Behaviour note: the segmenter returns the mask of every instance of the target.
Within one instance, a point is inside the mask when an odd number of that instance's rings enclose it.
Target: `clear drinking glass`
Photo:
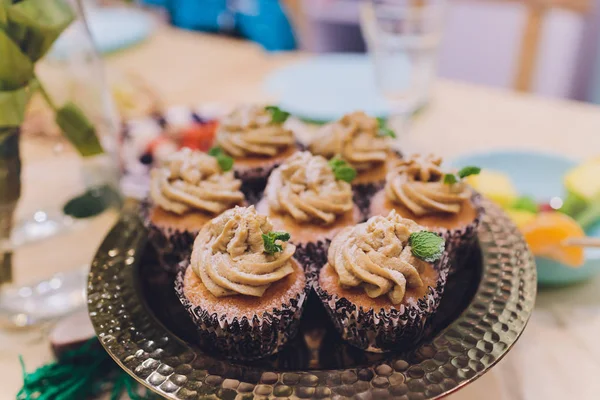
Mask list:
[[[27,326],[58,317],[85,305],[85,289],[89,263],[107,231],[116,219],[123,200],[119,194],[117,152],[118,117],[104,78],[103,64],[92,41],[80,0],[61,0],[71,8],[75,18],[61,35],[47,55],[36,64],[35,72],[43,86],[30,101],[27,118],[21,126],[13,128],[18,134],[10,136],[18,141],[16,156],[0,165],[0,176],[14,175],[13,184],[0,187],[8,187],[8,198],[0,193],[0,272],[0,325]],[[54,114],[47,102],[58,108],[71,102],[79,108],[93,127],[104,152],[84,158],[66,138],[54,122]]]
[[[378,88],[389,103],[391,115],[409,116],[427,101],[435,75],[438,50],[442,32],[442,23],[446,0],[364,0],[361,5],[361,28],[374,63],[375,77]]]

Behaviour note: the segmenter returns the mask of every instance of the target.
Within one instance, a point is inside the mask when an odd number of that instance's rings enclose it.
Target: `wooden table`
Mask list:
[[[409,133],[403,139],[403,147],[408,152],[429,151],[450,157],[477,150],[505,148],[534,149],[559,153],[578,158],[594,156],[600,152],[600,108],[580,103],[544,99],[511,92],[440,80],[435,87],[431,104],[414,122]],[[565,289],[542,291],[528,329],[512,352],[490,372],[451,397],[452,400],[483,399],[541,399],[550,400],[568,398],[580,400],[597,399],[600,392],[600,345],[596,339],[600,326],[600,277],[587,283]],[[108,68],[137,73],[154,86],[166,104],[196,105],[203,102],[269,101],[274,99],[261,90],[263,79],[270,71],[307,55],[293,54],[266,55],[260,48],[247,42],[181,31],[161,26],[153,38],[133,49],[107,58]],[[17,357],[21,353],[30,369],[50,360],[48,344],[41,333],[0,332],[0,399],[13,398],[21,383],[21,375]],[[70,251],[79,259],[90,257],[102,231],[108,228],[108,221],[101,226],[95,223],[89,245],[55,251]],[[29,279],[43,278],[53,266],[29,261],[26,266]],[[33,187],[35,182],[27,181],[25,187]]]

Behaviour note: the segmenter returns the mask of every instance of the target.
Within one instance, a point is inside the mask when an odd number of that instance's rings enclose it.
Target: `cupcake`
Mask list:
[[[324,125],[316,134],[309,146],[309,150],[314,154],[321,155],[329,159],[336,156],[344,160],[357,170],[358,174],[352,185],[358,190],[359,199],[363,198],[365,193],[372,193],[381,187],[384,183],[388,165],[400,157],[398,153],[392,149],[393,140],[395,136],[394,132],[385,126],[381,119],[371,117],[360,111],[343,116],[340,120]]]
[[[156,249],[160,264],[170,272],[174,272],[177,265],[189,252],[195,238],[202,227],[212,218],[228,209],[245,202],[243,194],[240,189],[242,184],[233,174],[231,160],[223,156],[214,157],[188,148],[183,148],[169,157],[164,165],[151,171],[150,196],[142,207],[143,220],[149,231],[149,240]]]
[[[444,239],[436,233],[425,231],[423,227],[408,219],[403,218],[393,210],[386,216],[374,216],[364,223],[343,229],[333,240],[328,251],[327,262],[318,273],[316,268],[311,268],[316,291],[342,338],[358,348],[373,352],[382,352],[401,349],[414,344],[421,338],[428,323],[438,307],[444,290],[449,266],[447,255],[444,250]]]
[[[408,159],[398,161],[396,166],[387,174],[385,187],[374,195],[370,201],[369,216],[378,215],[385,215],[394,210],[403,217],[411,219],[431,230],[443,233],[446,237],[447,248],[453,255],[454,260],[453,269],[460,266],[466,258],[476,239],[477,230],[483,210],[480,204],[480,198],[463,180],[466,176],[478,173],[480,168],[474,167],[466,167],[457,174],[445,172],[441,169],[442,158],[431,155],[425,156],[415,155]]]
[[[190,259],[182,262],[175,284],[176,293],[197,326],[200,344],[229,358],[250,360],[268,356],[276,352],[296,333],[304,304],[309,288],[302,268],[294,256],[296,247],[288,242],[290,235],[284,232],[275,231],[268,217],[259,214],[252,207],[236,207],[223,213],[206,224],[196,238]]]
[[[266,106],[251,105],[238,107],[220,121],[215,137],[215,143],[225,154],[235,159],[235,173],[244,183],[244,190],[254,194],[262,190],[271,171],[285,159],[295,152],[297,148],[293,132],[283,125],[289,114],[273,106]]]
[[[276,228],[291,233],[292,241],[297,247],[298,259],[304,262],[304,257],[324,260],[329,242],[335,234],[345,227],[354,225],[362,220],[362,215],[359,209],[353,202],[353,194],[350,182],[357,173],[343,161],[335,159],[329,162],[323,156],[315,156],[308,152],[297,152],[272,172],[268,180],[263,199],[257,205],[258,212],[268,216]]]

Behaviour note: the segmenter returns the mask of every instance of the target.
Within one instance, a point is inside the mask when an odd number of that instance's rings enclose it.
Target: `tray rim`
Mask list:
[[[535,261],[518,229],[499,207],[484,199],[483,204],[486,211],[478,235],[483,258],[483,269],[479,286],[469,304],[457,318],[432,338],[420,344],[407,354],[421,354],[425,348],[439,351],[415,365],[397,358],[393,364],[403,361],[407,364],[400,369],[393,367],[390,375],[398,373],[404,376],[401,384],[409,390],[402,394],[422,393],[424,398],[437,399],[447,396],[479,378],[501,360],[511,349],[524,331],[533,310],[537,290]],[[157,343],[144,337],[139,338],[145,345],[131,341],[121,344],[118,339],[123,330],[119,319],[126,318],[131,319],[123,302],[119,303],[119,299],[125,299],[128,292],[139,293],[133,276],[146,240],[145,232],[138,217],[137,207],[129,207],[106,237],[93,260],[88,279],[88,313],[101,344],[118,365],[144,386],[169,399],[202,398],[201,394],[195,397],[182,397],[178,395],[180,387],[168,379],[151,382],[149,378],[160,369],[164,371],[174,370],[168,364],[151,356],[155,351],[151,347],[144,349],[148,342]],[[275,383],[281,383],[283,374],[315,375],[340,374],[350,371],[358,377],[359,370],[367,369],[373,372],[372,380],[379,376],[375,370],[388,362],[382,361],[370,367],[356,367],[335,370],[271,371],[260,367],[261,378],[258,382],[250,383],[253,387],[264,386],[262,376],[267,373],[278,375]],[[152,329],[158,333],[157,341],[175,339],[169,344],[186,348],[180,356],[194,359],[198,356],[194,348],[174,335],[143,306],[142,300],[129,311],[145,312],[153,324]],[[461,347],[460,352],[454,347],[454,357],[439,365],[429,363],[427,371],[420,365],[443,353],[449,355],[451,346]],[[473,328],[484,331],[467,343],[462,343],[462,332],[472,333],[466,330]],[[484,311],[486,303],[501,310],[499,315],[494,316],[491,311],[484,313],[481,319],[475,317]],[[439,372],[446,366],[439,383],[429,378],[430,374]],[[320,382],[319,376],[316,385],[306,386],[329,388],[328,382]],[[496,323],[486,321],[487,331],[478,325],[484,322],[486,316]],[[222,378],[215,386],[215,393],[226,379]],[[149,359],[154,361],[145,366],[152,370],[149,375],[144,364]],[[206,371],[201,383],[211,386],[204,378],[210,375]],[[498,239],[509,241],[502,247],[498,245]],[[501,318],[508,309],[511,318]],[[182,388],[189,381],[179,380]],[[427,391],[434,386],[442,391]],[[497,291],[504,292],[505,302],[501,297]],[[498,282],[511,287],[502,289]],[[485,340],[485,336],[492,337],[492,342]],[[157,348],[170,357],[166,350]],[[110,285],[111,280],[116,282],[114,287]],[[494,349],[497,343],[502,349]],[[477,344],[471,343],[478,338]],[[329,390],[329,397],[334,394]],[[431,370],[433,364],[438,366]],[[374,390],[371,384],[369,391]]]

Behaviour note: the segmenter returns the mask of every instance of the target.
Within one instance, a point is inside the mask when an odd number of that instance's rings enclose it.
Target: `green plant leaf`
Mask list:
[[[456,175],[452,174],[445,174],[444,177],[444,183],[447,184],[454,184],[458,182]]]
[[[411,247],[411,251],[414,256],[424,261],[432,263],[441,258],[445,248],[445,240],[439,235],[435,233],[427,231],[413,232],[409,237],[409,244]]]
[[[55,112],[56,122],[63,132],[66,138],[71,142],[81,155],[85,157],[100,154],[104,151],[99,141],[94,127],[84,114],[81,109],[71,102],[69,102]]]
[[[267,234],[262,234],[264,249],[265,253],[269,254],[273,254],[277,252],[281,252],[283,249],[281,244],[277,243],[277,241],[287,242],[291,237],[289,233],[283,232],[272,231]]]
[[[528,196],[521,196],[514,201],[509,208],[516,210],[528,211],[534,213],[539,213],[539,206],[537,202],[532,198]]]
[[[463,179],[464,178],[473,175],[477,175],[481,172],[481,168],[476,166],[466,166],[459,170],[458,174],[459,178]]]
[[[31,61],[10,38],[5,31],[0,30],[0,91],[10,91],[18,89],[24,86],[33,78],[34,72],[33,64]]]
[[[23,122],[27,105],[31,96],[32,90],[28,85],[12,91],[0,91],[0,127],[20,126]]]
[[[356,170],[345,161],[337,157],[335,157],[328,162],[337,180],[342,180],[349,183],[353,181],[356,178],[357,174]]]
[[[70,5],[64,0],[23,0],[7,8],[8,20],[8,32],[10,36],[19,46],[32,62],[35,62],[44,56],[59,36],[72,22],[76,17]]]
[[[225,172],[230,171],[234,164],[233,158],[225,154],[221,148],[216,146],[209,149],[208,154],[211,156],[216,158],[219,165],[221,169]]]
[[[378,136],[383,137],[390,137],[395,139],[397,137],[395,132],[387,126],[387,122],[384,118],[378,117],[377,120],[379,129],[378,134]]]
[[[290,115],[290,113],[282,110],[279,107],[275,106],[266,106],[265,109],[271,113],[272,123],[281,124],[285,122]]]

